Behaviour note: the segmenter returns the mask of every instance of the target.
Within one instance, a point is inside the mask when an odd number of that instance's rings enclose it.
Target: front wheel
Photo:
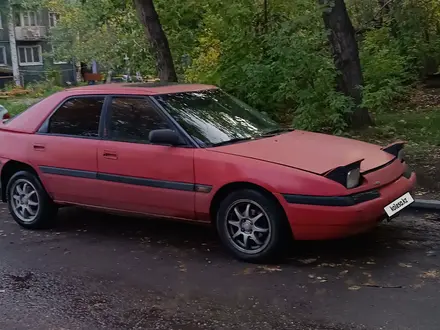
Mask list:
[[[57,207],[45,190],[37,177],[33,174],[27,171],[21,171],[14,174],[9,181],[6,188],[8,206],[11,214],[15,221],[21,226],[28,229],[39,229],[52,227],[54,224],[58,208]]]
[[[283,256],[286,251],[286,244],[289,236],[285,234],[291,229],[286,226],[285,216],[280,206],[274,201],[258,191],[249,189],[244,189],[230,193],[221,203],[217,215],[216,224],[219,235],[224,245],[239,259],[250,262],[259,262],[268,261],[274,258]]]

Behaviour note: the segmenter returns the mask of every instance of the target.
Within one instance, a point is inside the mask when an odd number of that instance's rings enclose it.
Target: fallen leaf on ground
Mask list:
[[[279,267],[281,266],[259,266],[258,269],[262,270],[264,272],[278,272],[283,270]]]
[[[251,268],[247,267],[249,268],[245,268],[243,272],[244,275],[248,275],[254,272],[252,271],[255,269]]]
[[[411,268],[413,266],[411,264],[405,263],[399,263],[398,265],[401,267],[407,268]]]
[[[304,264],[310,264],[315,262],[318,260],[315,258],[311,258],[307,259],[299,259],[298,261]]]
[[[182,272],[187,272],[187,269],[185,265],[180,261],[178,261],[179,266],[177,267],[179,267],[179,271]]]
[[[425,272],[424,271],[421,275],[420,273],[420,277],[425,278],[435,279],[439,278],[440,274],[440,272],[437,270],[430,270]]]
[[[424,285],[424,283],[419,283],[412,285],[412,288],[415,289],[419,289],[423,287]]]

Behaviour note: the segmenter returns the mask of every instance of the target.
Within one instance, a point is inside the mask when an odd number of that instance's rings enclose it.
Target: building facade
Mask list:
[[[56,14],[44,9],[40,10],[29,10],[14,8],[14,32],[16,44],[18,61],[18,66],[22,85],[46,79],[47,75],[55,71],[58,72],[60,83],[65,84],[69,82],[75,82],[76,78],[76,69],[73,61],[57,60],[53,55],[53,46],[50,42],[50,31],[56,24],[60,17]],[[10,43],[10,34],[8,24],[8,14],[0,11],[0,88],[13,81],[12,76],[12,61]]]

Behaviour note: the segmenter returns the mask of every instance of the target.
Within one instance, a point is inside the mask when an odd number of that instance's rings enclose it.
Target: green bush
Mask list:
[[[365,83],[363,91],[363,105],[369,109],[376,111],[384,111],[391,107],[393,102],[405,96],[408,91],[408,84],[415,79],[414,74],[408,71],[409,58],[400,54],[398,45],[391,37],[389,29],[387,27],[367,32],[361,45],[360,54]]]
[[[326,44],[326,39],[319,12],[311,11],[307,14],[296,17],[278,19],[276,27],[272,27],[266,34],[261,34],[251,28],[243,29],[238,25],[234,28],[227,28],[224,21],[219,19],[210,19],[205,23],[210,25],[200,37],[199,47],[194,51],[192,64],[185,73],[188,80],[194,82],[202,82],[220,85],[225,90],[232,93],[258,109],[266,112],[277,120],[282,121],[287,117],[294,118],[294,126],[302,129],[340,132],[346,128],[346,114],[351,111],[351,102],[343,95],[335,91],[336,72],[330,52]],[[228,16],[227,21],[239,21],[243,25],[247,24],[252,28],[254,17],[245,9],[240,15],[235,6],[235,11]],[[228,31],[226,35],[220,31]],[[244,22],[247,18],[249,22]]]

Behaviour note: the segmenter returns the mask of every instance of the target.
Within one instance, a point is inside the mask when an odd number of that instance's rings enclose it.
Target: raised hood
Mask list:
[[[247,142],[233,144],[214,148],[210,150],[239,156],[261,160],[304,170],[318,174],[323,174],[337,167],[347,165],[360,160],[363,160],[361,164],[361,172],[368,171],[381,166],[387,163],[393,159],[392,155],[382,151],[380,146],[375,145],[355,140],[328,135],[308,132],[296,130],[292,132],[282,134],[272,137],[258,139]]]

